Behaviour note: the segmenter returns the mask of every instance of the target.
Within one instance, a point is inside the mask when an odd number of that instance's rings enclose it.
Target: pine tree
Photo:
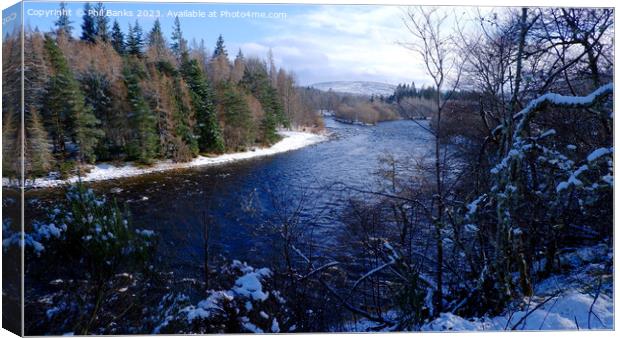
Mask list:
[[[248,145],[253,143],[254,139],[253,126],[251,113],[243,93],[235,86],[228,82],[222,82],[218,89],[218,110],[223,119],[224,127],[224,141],[228,150],[242,150]]]
[[[231,71],[231,67],[226,50],[222,36],[220,35],[218,38],[213,56],[209,63],[209,67],[208,68],[211,81],[217,85],[222,82],[230,80]]]
[[[82,161],[91,162],[95,160],[94,148],[98,139],[102,134],[101,130],[97,129],[98,120],[94,116],[90,107],[85,105],[84,98],[78,83],[74,77],[62,52],[52,37],[46,36],[45,45],[53,70],[53,75],[48,82],[46,101],[44,106],[46,114],[45,118],[51,125],[52,136],[55,151],[61,153],[66,159],[68,155],[65,143],[71,140],[76,146],[78,160]]]
[[[121,30],[118,21],[115,20],[113,24],[111,36],[111,43],[113,47],[120,55],[124,55],[125,53],[125,46],[124,35]]]
[[[137,56],[142,58],[143,38],[143,34],[142,29],[139,24],[137,19],[133,27],[130,25],[126,48],[128,54]]]
[[[174,115],[175,135],[179,137],[183,144],[187,146],[192,157],[199,153],[198,139],[194,132],[196,121],[194,114],[194,111],[191,106],[191,95],[187,88],[189,87],[178,73],[173,78],[173,90],[175,106]],[[180,160],[189,160],[187,154],[182,154]]]
[[[82,30],[81,40],[92,43],[94,43],[97,35],[97,30],[95,24],[95,20],[92,14],[92,8],[89,2],[86,2],[84,6],[83,22],[81,26]]]
[[[183,76],[189,87],[192,101],[192,106],[196,113],[196,126],[198,137],[198,143],[200,151],[214,153],[222,153],[225,149],[223,140],[215,108],[213,91],[206,78],[197,60],[193,59],[183,63],[182,70]]]
[[[101,41],[105,42],[109,42],[111,37],[110,38],[110,33],[108,28],[109,22],[103,2],[99,2],[95,8],[97,15],[96,20],[96,26],[97,36]]]
[[[224,43],[224,40],[221,34],[219,36],[216,43],[216,47],[214,51],[213,58],[216,58],[220,56],[223,56],[227,58],[228,56]]]
[[[110,134],[118,132],[115,130],[111,131],[110,128],[114,128],[117,124],[114,120],[117,114],[113,100],[114,96],[112,92],[112,86],[110,81],[105,74],[100,73],[92,66],[82,77],[80,81],[83,89],[86,104],[91,107],[96,118],[101,121],[101,125],[105,136],[96,149],[97,159],[102,160],[110,160],[112,154],[115,150],[115,145]]]
[[[130,111],[128,114],[133,133],[132,137],[127,146],[127,152],[129,157],[137,160],[143,163],[151,163],[157,153],[156,121],[154,116],[144,98],[140,86],[140,79],[145,72],[141,69],[142,65],[135,61],[130,60],[124,71],[124,77],[127,88],[127,97],[130,107]]]
[[[279,139],[276,130],[278,125],[287,123],[282,105],[279,100],[277,90],[271,86],[271,82],[265,64],[258,60],[252,60],[252,67],[246,67],[244,75],[240,83],[243,87],[255,96],[260,102],[266,115],[261,122],[261,137],[263,143],[271,144]]]
[[[161,29],[161,25],[159,19],[156,20],[149,34],[148,39],[148,45],[156,51],[158,58],[164,54],[166,47],[166,43]]]
[[[183,37],[180,24],[180,21],[178,17],[175,17],[174,23],[171,40],[172,40],[171,47],[172,51],[179,61],[183,56],[188,54],[187,45],[187,41]]]
[[[60,2],[60,14],[58,20],[54,23],[57,28],[56,31],[59,34],[63,34],[70,38],[73,27],[71,26],[72,22],[70,21],[68,13],[69,13],[65,2]]]
[[[37,110],[32,108],[26,119],[26,127],[24,168],[26,178],[32,178],[45,176],[53,166],[53,157],[51,151],[47,133],[44,127],[40,116]]]

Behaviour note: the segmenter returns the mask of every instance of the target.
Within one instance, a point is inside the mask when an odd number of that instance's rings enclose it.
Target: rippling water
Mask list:
[[[155,230],[159,235],[158,258],[163,268],[169,268],[183,275],[196,276],[202,268],[205,224],[209,225],[209,241],[211,254],[220,254],[231,259],[241,259],[260,265],[271,259],[273,239],[256,231],[261,225],[274,220],[283,209],[293,210],[299,206],[302,222],[324,237],[322,242],[329,243],[329,228],[337,227],[342,209],[350,195],[330,189],[335,183],[367,189],[376,184],[375,174],[379,165],[379,157],[389,153],[398,158],[414,155],[423,156],[429,152],[429,135],[413,121],[398,121],[381,123],[376,126],[361,126],[344,124],[328,119],[325,124],[333,135],[332,140],[298,150],[269,157],[253,159],[223,166],[195,168],[102,182],[91,184],[96,191],[127,205],[134,221],[141,227]],[[42,209],[62,197],[62,190],[30,191],[25,201],[31,206]]]

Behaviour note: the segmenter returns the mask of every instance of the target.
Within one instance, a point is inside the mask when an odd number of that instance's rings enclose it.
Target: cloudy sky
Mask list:
[[[412,40],[402,21],[403,8],[395,6],[311,5],[261,5],[225,4],[107,3],[105,8],[115,11],[110,21],[117,19],[126,32],[129,23],[138,20],[145,31],[150,29],[155,19],[138,15],[158,15],[165,33],[169,36],[175,15],[180,15],[183,32],[188,40],[204,40],[208,48],[212,50],[218,35],[222,34],[232,58],[240,47],[245,55],[265,57],[271,47],[277,65],[295,72],[301,85],[306,85],[319,82],[344,80],[353,81],[376,81],[394,84],[414,81],[419,84],[428,82],[417,56],[398,43]],[[58,2],[26,2],[24,9],[24,24],[46,31],[50,30],[58,16],[52,11],[60,6]],[[75,29],[73,34],[78,35],[84,3],[72,2],[68,4]],[[207,18],[183,17],[184,11],[202,12]],[[244,18],[232,17],[238,12],[254,15],[265,15],[269,18],[248,17]]]

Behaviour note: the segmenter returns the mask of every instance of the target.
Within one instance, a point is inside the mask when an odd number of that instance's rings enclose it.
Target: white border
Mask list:
[[[517,1],[513,0],[507,0],[500,2],[496,0],[462,0],[458,1],[452,0],[402,0],[398,1],[390,0],[384,1],[356,0],[338,0],[334,1],[324,0],[308,0],[304,1],[296,0],[269,0],[265,1],[255,0],[204,1],[188,0],[183,1],[165,0],[152,0],[148,1],[134,1],[138,2],[168,2],[189,3],[193,2],[214,3],[270,3],[321,4],[365,4],[388,5],[436,5],[459,6],[512,6],[519,7],[523,6],[536,7],[616,7],[616,2],[608,0],[591,0],[587,1],[567,0],[548,0],[544,1],[526,0]],[[433,332],[411,333],[406,332],[392,333],[366,333],[376,337],[402,337],[406,335],[421,337],[451,337],[455,336],[462,337],[490,337],[496,334],[513,337],[581,337],[584,333],[591,337],[612,337],[617,332],[611,331],[588,331],[584,332],[576,331],[538,331],[536,332],[462,332],[440,333]],[[319,337],[347,337],[361,335],[361,333],[318,333],[314,334],[303,334]],[[618,294],[616,290],[616,284],[618,280],[618,274],[617,261],[614,255],[614,305],[618,304]],[[614,213],[614,254],[619,251],[615,236],[615,232],[619,217],[618,213]],[[0,329],[0,338],[15,337],[15,335],[3,329]],[[18,2],[13,0],[9,2],[2,0],[1,9],[5,9]],[[618,203],[619,189],[614,189],[614,211]],[[618,112],[619,105],[614,92],[614,111]],[[614,316],[614,327],[618,329],[618,316]],[[225,337],[243,337],[248,335],[230,334]],[[179,337],[179,335],[158,335],[158,337]],[[618,65],[614,71],[614,78],[618,78]],[[614,45],[614,65],[617,53],[617,49]],[[614,144],[617,145],[617,133],[614,132]],[[130,1],[107,0],[106,2],[128,2]],[[617,119],[614,119],[614,130],[617,130]],[[614,159],[617,154],[617,147],[615,147]],[[69,2],[81,2],[83,1],[65,0]],[[618,41],[616,32],[613,40]],[[114,336],[118,337],[137,337],[135,336]],[[143,337],[152,335],[139,335]],[[274,337],[277,335],[266,335]],[[0,261],[0,271],[2,266]],[[0,305],[0,315],[2,310]]]

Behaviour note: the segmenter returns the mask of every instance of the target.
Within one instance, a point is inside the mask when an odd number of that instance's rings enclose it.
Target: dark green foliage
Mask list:
[[[168,46],[159,20],[155,20],[152,28],[145,37],[138,21],[131,23],[125,35],[115,19],[110,30],[103,3],[93,5],[86,3],[84,9],[79,42],[66,35],[71,30],[69,15],[56,21],[56,34],[41,35],[38,31],[26,33],[24,57],[26,86],[26,118],[33,120],[31,133],[36,135],[31,150],[38,153],[30,171],[33,176],[45,176],[46,171],[56,170],[65,178],[76,174],[81,164],[99,161],[118,161],[131,160],[150,165],[155,159],[172,159],[176,161],[188,161],[200,153],[218,154],[232,150],[244,150],[255,145],[270,145],[278,140],[277,128],[286,124],[281,98],[263,64],[245,71],[245,61],[240,50],[234,80],[223,37],[219,36],[215,52],[216,62],[209,63],[209,79],[207,73],[205,55],[189,49],[182,33],[180,20],[175,18],[172,34],[172,44]],[[97,56],[88,53],[107,52],[106,41],[122,58],[114,56],[107,62],[98,63]],[[19,107],[19,96],[9,90],[8,86],[2,91],[6,106]],[[19,67],[5,67],[4,78],[9,82],[19,84]],[[6,48],[10,57],[20,60],[19,48]],[[93,45],[78,53],[75,48],[84,48],[83,40]],[[5,45],[18,42],[17,37],[5,40]],[[15,125],[16,120],[6,121]],[[30,112],[37,110],[30,118]]]
[[[83,335],[98,332],[94,330],[108,326],[109,321],[117,319],[119,306],[117,300],[133,296],[118,291],[120,283],[125,284],[124,277],[131,273],[132,279],[141,277],[149,271],[149,262],[156,244],[156,238],[153,231],[135,228],[130,221],[130,214],[118,206],[116,202],[96,195],[93,190],[85,187],[82,183],[66,188],[66,204],[54,207],[49,213],[46,222],[33,222],[33,236],[51,226],[55,231],[38,239],[43,250],[41,259],[47,262],[64,262],[58,269],[78,282],[69,281],[63,286],[69,290],[62,291],[56,310],[62,312],[62,316],[47,315],[46,320],[60,320],[49,324],[53,326],[47,330],[53,332],[73,330]]]
[[[142,51],[144,42],[143,39],[143,34],[142,29],[137,20],[134,26],[130,25],[127,39],[126,44],[126,52],[131,55],[134,55],[140,57],[142,56]]]
[[[175,134],[182,140],[185,145],[189,147],[192,157],[197,155],[199,151],[197,136],[194,133],[194,125],[195,121],[193,111],[190,103],[185,101],[186,95],[186,85],[178,73],[173,79],[174,99],[176,107],[174,117],[175,127]]]
[[[124,121],[119,121],[120,115],[115,104],[114,100],[115,95],[110,81],[105,74],[98,73],[95,69],[91,69],[81,77],[81,82],[86,104],[93,108],[93,112],[98,120],[101,121],[101,127],[105,135],[96,147],[96,154],[97,160],[109,160],[118,158],[120,150],[119,140],[117,140],[117,136]]]
[[[97,36],[101,41],[105,42],[109,42],[111,37],[110,36],[109,28],[108,27],[109,21],[108,17],[105,13],[105,8],[103,3],[99,2],[95,8],[97,15],[96,20],[95,18]]]
[[[221,132],[215,109],[214,96],[213,91],[201,69],[197,60],[194,59],[183,63],[182,68],[183,76],[189,88],[192,101],[192,105],[196,113],[196,126],[198,137],[198,144],[201,152],[220,153],[224,152],[224,143]]]
[[[124,35],[120,28],[120,26],[116,20],[115,20],[113,24],[111,36],[111,43],[113,47],[120,55],[124,55],[125,53],[125,46]]]
[[[59,47],[51,37],[46,36],[45,45],[53,70],[53,74],[48,82],[46,100],[44,107],[44,113],[45,119],[50,125],[55,152],[63,154],[63,158],[66,158],[74,152],[79,161],[93,162],[95,158],[94,149],[98,138],[102,136],[102,132],[97,127],[99,122],[94,115],[91,108],[85,104],[85,100],[78,83],[75,79]],[[74,142],[76,149],[67,149],[66,142]]]
[[[251,113],[243,93],[235,86],[228,82],[222,82],[218,89],[218,96],[217,100],[218,108],[218,112],[223,121],[225,126],[224,131],[224,142],[228,150],[241,150],[253,143],[254,133],[251,116]]]
[[[81,40],[88,42],[94,43],[97,35],[96,23],[94,18],[91,14],[92,7],[91,7],[90,3],[86,2],[84,7],[83,22],[81,26],[82,30]]]
[[[285,124],[284,111],[278,97],[277,90],[272,87],[265,65],[259,62],[254,62],[254,66],[246,68],[240,84],[257,98],[261,104],[265,114],[261,123],[261,133],[259,141],[265,144],[271,144],[278,140],[278,136],[275,129],[280,125]]]
[[[225,47],[224,42],[222,35],[219,35],[219,36],[216,43],[216,47],[214,51],[213,58],[215,58],[221,55],[226,56],[228,55]]]
[[[175,17],[174,25],[173,27],[171,49],[175,56],[179,59],[185,54],[186,55],[188,51],[187,45],[187,41],[183,37],[180,24],[179,18]]]
[[[66,193],[68,203],[66,216],[71,218],[71,226],[67,227],[65,240],[67,245],[62,246],[75,251],[74,257],[83,257],[86,266],[91,278],[95,280],[110,278],[120,265],[130,265],[142,262],[147,259],[152,241],[131,227],[128,222],[128,214],[119,208],[115,201],[108,201],[103,197],[96,196],[92,190],[80,183],[75,186],[69,187]],[[64,215],[62,212],[54,216],[61,222]]]
[[[130,112],[128,113],[129,123],[132,130],[132,137],[127,146],[127,151],[129,158],[137,160],[143,163],[149,163],[156,157],[157,151],[156,120],[142,94],[142,90],[140,87],[140,80],[145,74],[143,67],[136,59],[129,59],[124,71],[124,77],[127,88],[127,98],[130,108]]]
[[[61,2],[60,4],[60,8],[61,14],[56,22],[54,23],[57,29],[56,32],[65,35],[70,38],[73,27],[71,25],[72,23],[69,18],[68,13],[65,2]]]

